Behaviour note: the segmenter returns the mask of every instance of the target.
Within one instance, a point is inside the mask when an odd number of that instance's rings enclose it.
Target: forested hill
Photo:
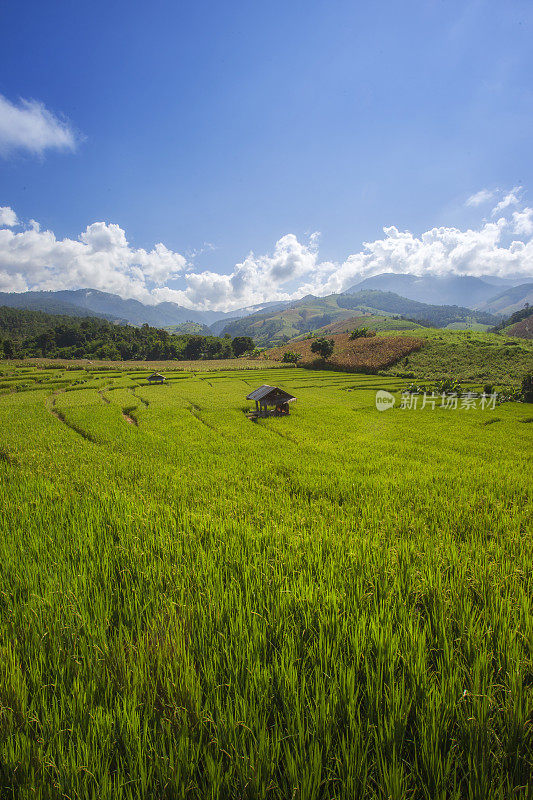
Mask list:
[[[221,358],[230,358],[253,348],[253,342],[239,337],[235,338],[210,336],[176,335],[164,330],[144,325],[140,327],[116,324],[94,317],[75,317],[51,315],[38,311],[13,309],[9,307],[0,307],[0,357],[10,358],[33,357],[64,358],[88,358],[116,360],[187,360]]]
[[[481,324],[492,325],[497,321],[496,317],[489,313],[455,305],[433,305],[411,300],[392,292],[386,292],[378,290],[364,290],[356,293],[342,296],[338,301],[343,307],[356,309],[366,307],[388,313],[398,314],[433,327],[445,327],[450,324],[471,319]]]
[[[69,315],[58,315],[37,310],[21,309],[5,306],[0,306],[0,338],[9,337],[18,340],[37,336],[54,327],[65,325],[77,325],[81,322],[78,316],[73,317]]]

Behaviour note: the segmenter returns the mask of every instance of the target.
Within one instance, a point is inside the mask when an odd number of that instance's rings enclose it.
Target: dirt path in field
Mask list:
[[[126,408],[122,409],[122,415],[128,424],[134,425],[136,427],[140,426],[138,420],[134,417],[132,413],[136,407],[134,408]]]

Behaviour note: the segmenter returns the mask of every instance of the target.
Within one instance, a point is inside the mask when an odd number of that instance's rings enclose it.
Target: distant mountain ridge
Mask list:
[[[320,298],[308,296],[292,301],[269,301],[228,312],[194,310],[169,301],[148,305],[134,299],[124,299],[118,295],[89,288],[73,290],[45,291],[32,291],[20,293],[0,293],[0,305],[23,309],[38,310],[47,313],[74,316],[96,316],[117,323],[139,326],[146,323],[154,327],[170,329],[190,322],[208,326],[213,334],[219,335],[231,321],[259,315],[272,316],[294,308],[306,307],[324,309],[322,313],[329,313],[335,308],[338,316],[343,301],[328,301],[328,297],[352,297],[360,292],[375,291],[393,294],[406,300],[433,306],[458,306],[462,309],[474,309],[501,316],[506,316],[524,306],[525,302],[533,302],[533,281],[519,284],[490,276],[474,277],[453,275],[420,277],[408,274],[383,273],[355,284],[340,295],[331,295]],[[405,302],[402,311],[397,303],[392,313],[419,315],[422,309],[405,310]],[[370,308],[380,308],[372,304]]]
[[[63,296],[68,293],[56,292],[30,292],[20,293],[0,293],[0,305],[22,310],[22,309],[41,312],[54,315],[77,317],[95,316],[115,322],[124,322],[123,318],[111,313],[104,313],[94,310],[89,310],[76,302],[72,298]]]
[[[472,308],[481,308],[490,312],[484,305],[498,294],[521,283],[520,281],[509,281],[488,276],[477,277],[452,275],[436,276],[432,275],[420,276],[390,272],[377,275],[363,280],[351,286],[343,293],[352,294],[364,290],[378,290],[386,292],[393,292],[408,299],[434,305],[455,305]]]
[[[187,308],[171,302],[164,302],[153,305],[147,305],[135,299],[124,299],[117,295],[92,289],[77,289],[79,290],[35,291],[19,293],[0,293],[0,305],[23,309],[38,310],[47,313],[75,316],[95,316],[104,318],[110,321],[140,326],[145,323],[160,328],[178,325],[188,322],[194,322],[209,326],[219,320],[226,320],[245,315],[275,304],[265,303],[231,312],[199,311]]]
[[[480,307],[480,310],[485,310],[491,313],[503,316],[509,315],[524,308],[526,304],[533,305],[533,280],[532,282],[521,284],[517,286],[510,287],[500,292],[491,298]]]

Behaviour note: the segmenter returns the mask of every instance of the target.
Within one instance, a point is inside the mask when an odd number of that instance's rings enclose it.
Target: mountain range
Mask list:
[[[499,293],[505,292],[509,288],[526,281],[515,281],[502,279],[491,276],[476,277],[451,275],[436,276],[432,275],[418,276],[410,274],[382,273],[355,284],[345,291],[346,294],[353,294],[360,291],[374,289],[387,292],[392,292],[414,301],[437,305],[457,305],[472,308],[484,308],[484,304]]]
[[[155,327],[173,326],[188,322],[196,322],[208,326],[219,320],[226,320],[258,311],[276,303],[265,303],[229,312],[198,311],[170,302],[148,305],[134,299],[124,299],[117,295],[92,289],[79,289],[77,290],[43,291],[32,291],[20,293],[0,293],[0,305],[42,311],[48,313],[75,316],[97,316],[119,323],[135,325],[148,324]]]
[[[230,312],[193,310],[171,302],[149,305],[133,299],[124,299],[117,295],[92,289],[49,291],[32,291],[20,293],[0,293],[0,305],[37,310],[48,313],[75,316],[97,316],[118,323],[171,328],[192,322],[209,327],[212,333],[219,335],[232,321],[258,315],[274,316],[297,306],[302,309],[307,305],[312,313],[328,314],[332,308],[366,306],[388,313],[419,317],[425,310],[409,305],[406,300],[433,306],[460,306],[463,310],[472,309],[501,317],[523,307],[526,302],[533,303],[533,282],[519,283],[489,276],[475,277],[450,275],[444,276],[420,276],[391,273],[383,273],[353,285],[342,294],[346,297],[358,297],[355,305],[339,299],[339,294],[319,298],[310,296],[294,301],[272,301],[241,308]],[[376,305],[378,299],[374,296],[370,305],[366,302],[369,290],[384,294],[393,293],[397,299],[390,298],[385,306]]]

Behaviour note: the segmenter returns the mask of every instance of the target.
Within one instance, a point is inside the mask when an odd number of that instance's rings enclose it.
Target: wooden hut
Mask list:
[[[255,401],[255,416],[280,415],[289,414],[289,404],[297,399],[296,398],[280,388],[268,385],[264,385],[247,395],[246,399]]]
[[[150,375],[149,375],[147,379],[150,384],[155,383],[160,384],[164,383],[165,379],[165,378],[162,374],[155,372]]]

